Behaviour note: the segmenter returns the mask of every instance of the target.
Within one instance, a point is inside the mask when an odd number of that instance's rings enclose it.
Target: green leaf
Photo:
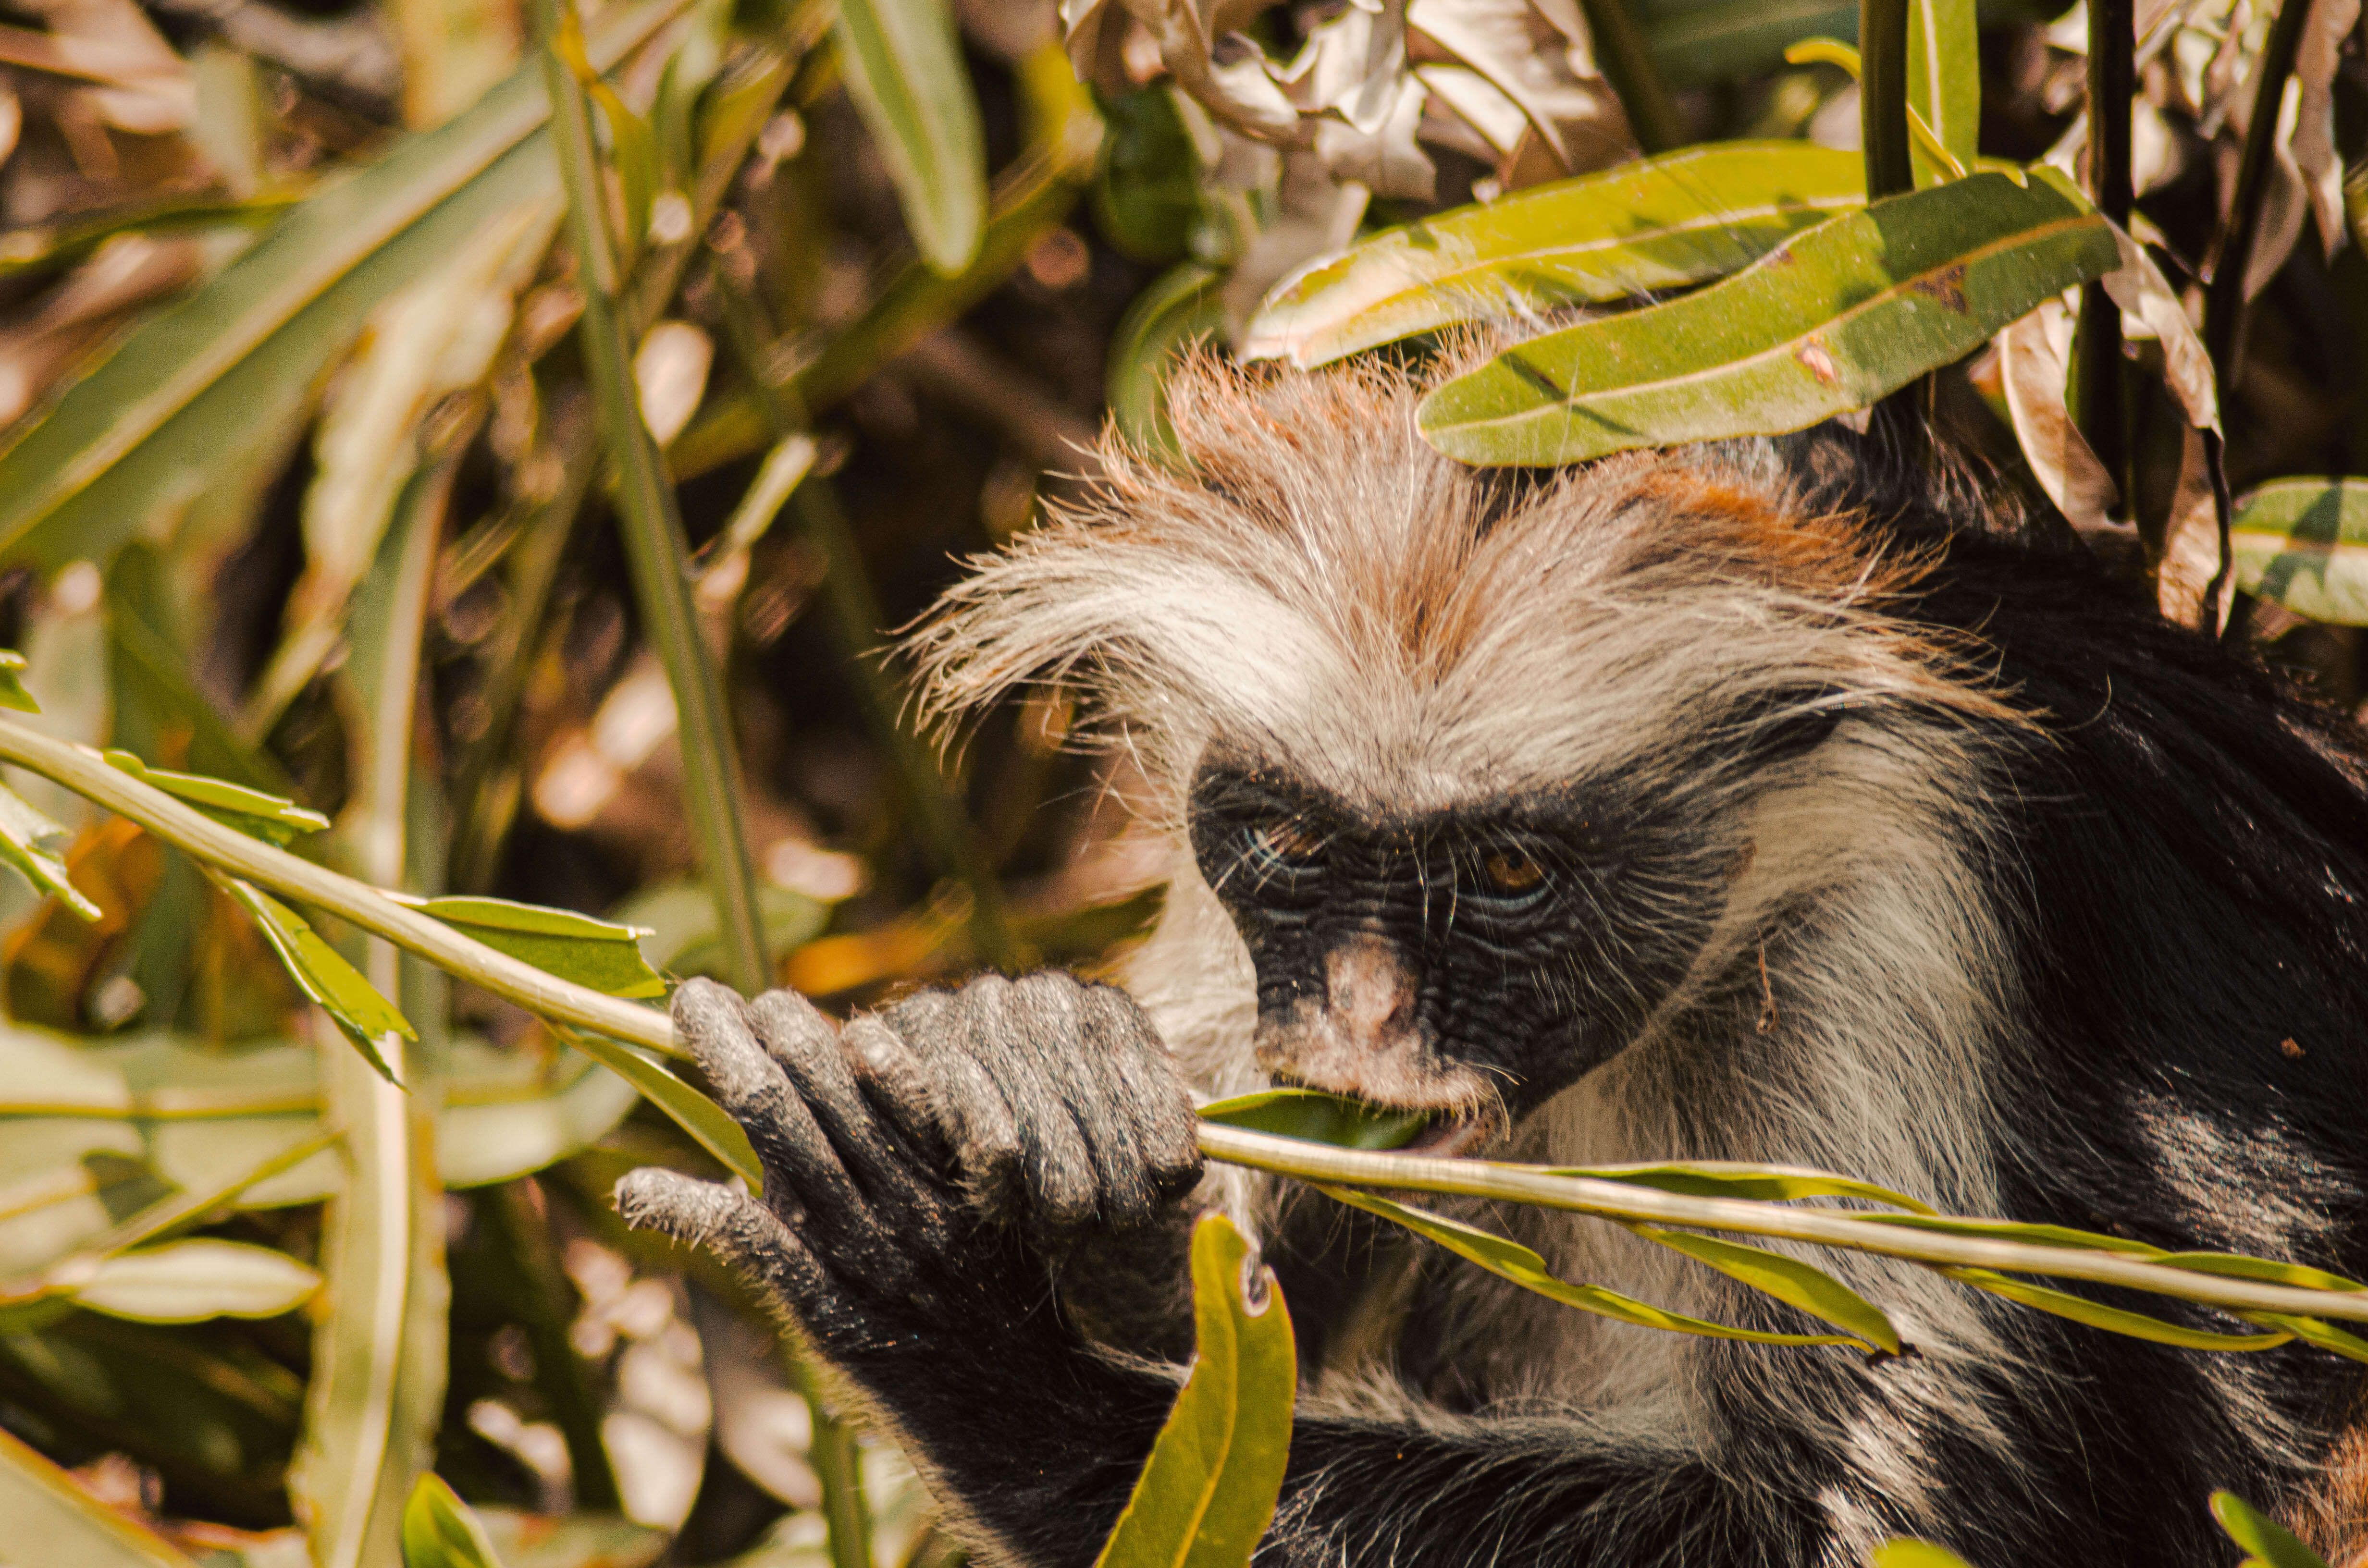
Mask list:
[[[1949,1266],[1939,1270],[1950,1278],[2029,1307],[2123,1335],[2182,1347],[2228,1352],[2261,1350],[2289,1342],[2297,1335],[2284,1331],[2251,1335],[2226,1334],[2188,1328],[2149,1315],[2105,1305],[2078,1295],[2028,1283],[1987,1269]]]
[[[1212,1103],[1198,1112],[1203,1119],[1235,1127],[1349,1148],[1385,1151],[1405,1146],[1430,1121],[1429,1113],[1394,1110],[1321,1091],[1288,1088],[1261,1091]]]
[[[472,1511],[441,1478],[430,1471],[420,1476],[404,1512],[401,1537],[404,1568],[503,1568],[486,1531]]]
[[[324,815],[284,798],[216,778],[149,767],[134,753],[111,748],[102,755],[110,766],[174,796],[210,817],[239,831],[283,848],[299,835],[326,829],[331,824]]]
[[[53,568],[74,559],[100,558],[195,494],[213,473],[279,436],[381,300],[438,265],[480,227],[557,189],[548,146],[539,132],[548,115],[538,70],[530,63],[450,122],[403,140],[381,161],[313,196],[216,276],[129,334],[120,347],[57,401],[0,459],[0,559]],[[598,28],[591,51],[597,63],[610,66],[681,9],[685,0],[649,0]]]
[[[0,858],[17,869],[40,891],[54,895],[87,921],[100,918],[102,910],[71,883],[63,859],[56,853],[67,837],[66,830],[6,787],[0,785]]]
[[[2055,171],[2041,168],[2022,186],[1994,171],[1888,199],[1803,232],[1739,274],[1674,301],[1584,324],[1522,344],[1429,394],[1418,413],[1425,436],[1445,454],[1474,463],[1559,465],[1631,449],[1794,430],[1873,403],[1924,373],[1972,352],[2000,328],[2066,287],[2101,277],[2119,263],[2112,229]]]
[[[2149,1257],[2163,1256],[2161,1250],[2149,1244],[2107,1234],[2050,1224],[1958,1218],[1928,1214],[1868,1214],[1856,1216],[1859,1220],[1912,1230],[2044,1245],[2127,1254]]]
[[[2354,1360],[2368,1363],[2368,1340],[2317,1319],[2276,1313],[2244,1312],[2236,1315],[2258,1325],[2288,1333],[2306,1343]]]
[[[39,704],[23,684],[22,674],[29,664],[24,654],[13,649],[0,649],[0,708],[32,713],[40,712]]]
[[[1630,1225],[1632,1232],[1690,1257],[1895,1356],[1904,1353],[1897,1331],[1881,1310],[1827,1273],[1799,1260],[1763,1248],[1645,1225]]]
[[[1454,323],[1563,303],[1598,303],[1691,285],[1738,271],[1794,233],[1864,203],[1863,161],[1858,154],[1807,143],[1736,142],[1690,149],[1588,176],[1532,187],[1485,205],[1464,207],[1377,233],[1278,285],[1251,320],[1242,351],[1244,358],[1286,357],[1304,368]]]
[[[1186,262],[1166,273],[1136,297],[1112,335],[1106,373],[1107,396],[1114,424],[1129,443],[1172,461],[1178,450],[1166,410],[1166,380],[1175,360],[1195,347],[1223,335],[1225,325],[1221,274],[1199,263]]]
[[[1787,1346],[1847,1346],[1873,1355],[1879,1346],[1854,1335],[1804,1335],[1736,1328],[1663,1310],[1604,1288],[1564,1281],[1548,1271],[1543,1258],[1532,1250],[1508,1239],[1446,1217],[1366,1192],[1316,1183],[1328,1197],[1401,1224],[1489,1271],[1565,1305],[1638,1326],[1712,1337]]]
[[[551,1024],[547,1025],[577,1050],[621,1076],[728,1168],[746,1181],[752,1192],[762,1193],[762,1168],[743,1129],[719,1106],[654,1060],[620,1042]]]
[[[1617,1182],[1682,1195],[1768,1201],[1825,1197],[1858,1199],[1899,1207],[1918,1214],[1932,1214],[1931,1208],[1910,1197],[1873,1184],[1808,1168],[1717,1161],[1702,1161],[1546,1168],[1543,1173]]]
[[[2280,479],[2248,492],[2235,505],[2230,538],[2235,579],[2237,589],[2317,620],[2340,625],[2368,625],[2368,478],[2310,478]]]
[[[987,203],[984,144],[977,108],[948,0],[839,0],[832,29],[848,90],[898,190],[908,228],[921,255],[940,273],[954,274],[967,267],[979,250]]]
[[[2368,1291],[2368,1285],[2321,1269],[2264,1258],[2214,1252],[2170,1252],[2156,1255],[2150,1261],[2183,1271],[2294,1286],[2302,1289],[2346,1292]]]
[[[267,1318],[294,1311],[319,1290],[321,1275],[285,1254],[263,1246],[200,1237],[117,1254],[99,1262],[94,1271],[65,1293],[80,1306],[112,1316],[159,1324],[187,1324],[218,1317]]]
[[[1165,82],[1156,82],[1131,92],[1097,98],[1108,129],[1093,193],[1094,212],[1103,234],[1116,248],[1136,260],[1165,264],[1183,256],[1201,208],[1198,153]]]
[[[324,1011],[374,1069],[391,1084],[398,1083],[376,1042],[388,1032],[415,1041],[418,1035],[403,1015],[295,912],[244,881],[224,877],[220,882],[252,917],[299,988]]]
[[[1869,1556],[1869,1568],[1971,1568],[1965,1560],[1936,1543],[1909,1538],[1894,1538],[1878,1546]]]
[[[640,939],[652,934],[649,928],[605,921],[573,912],[486,897],[447,896],[429,899],[392,892],[387,896],[465,933],[473,939],[559,977],[615,996],[638,999],[666,995],[666,983],[643,957]]]
[[[94,1497],[58,1466],[5,1429],[0,1429],[0,1518],[7,1522],[7,1552],[28,1563],[71,1565],[74,1568],[194,1568],[190,1559],[168,1542]]]
[[[2209,1505],[2212,1514],[2228,1536],[2249,1555],[2249,1563],[2257,1562],[2263,1568],[2328,1568],[2325,1562],[2289,1530],[2230,1492],[2222,1489],[2212,1494]]]
[[[1907,0],[1907,105],[1963,170],[1973,168],[1977,155],[1980,107],[1978,27],[1975,0]],[[1918,185],[1939,184],[1942,176],[1928,160],[1918,159]]]
[[[1254,1305],[1247,1294],[1248,1244],[1224,1215],[1210,1214],[1198,1222],[1192,1241],[1192,1272],[1198,1339],[1191,1371],[1095,1568],[1245,1568],[1274,1514],[1288,1457],[1297,1386],[1296,1351],[1288,1312],[1271,1270],[1259,1267],[1265,1302]]]

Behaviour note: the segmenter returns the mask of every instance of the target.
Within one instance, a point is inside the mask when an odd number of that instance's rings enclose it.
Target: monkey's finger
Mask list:
[[[684,1244],[708,1247],[731,1266],[771,1289],[790,1309],[803,1316],[815,1311],[830,1291],[829,1276],[803,1241],[768,1207],[732,1188],[661,1168],[641,1168],[621,1177],[613,1194],[616,1208],[629,1227],[656,1231]]]
[[[1179,1197],[1198,1184],[1206,1166],[1197,1141],[1198,1119],[1189,1089],[1147,1016],[1133,997],[1114,987],[1096,986],[1091,993],[1097,1007],[1098,1033],[1105,1044],[1111,1070],[1124,1085],[1122,1101],[1130,1114],[1145,1178],[1160,1201]]]
[[[991,974],[973,981],[962,989],[971,1052],[993,1075],[1016,1118],[1023,1154],[1028,1202],[1019,1218],[1053,1233],[1075,1230],[1093,1219],[1100,1179],[1075,1108],[1082,1100],[1093,1113],[1087,1085],[1076,1081],[1069,1067],[1082,1043],[1076,983],[1049,971],[1014,983]]]
[[[756,1039],[746,1004],[731,990],[704,979],[693,979],[676,990],[670,1010],[675,1028],[715,1091],[718,1103],[743,1126],[766,1169],[768,1200],[777,1205],[793,1199],[816,1221],[839,1233],[871,1232],[877,1226],[862,1196],[839,1162],[825,1135],[783,1071]]]
[[[998,1220],[1018,1211],[1024,1187],[1023,1154],[1017,1119],[995,1079],[968,1051],[965,1010],[951,993],[931,989],[906,997],[882,1015],[886,1026],[908,1045],[933,1085],[936,1103],[940,1108],[957,1176],[974,1209]]]
[[[761,994],[747,1006],[756,1036],[785,1073],[836,1150],[843,1166],[861,1188],[874,1210],[922,1244],[932,1244],[943,1235],[943,1207],[898,1150],[889,1142],[859,1086],[836,1026],[802,996],[784,989]]]
[[[850,1059],[858,1085],[874,1112],[936,1168],[949,1169],[953,1149],[953,1122],[941,1100],[938,1085],[914,1049],[877,1015],[862,1014],[849,1020],[840,1032],[840,1040]]]

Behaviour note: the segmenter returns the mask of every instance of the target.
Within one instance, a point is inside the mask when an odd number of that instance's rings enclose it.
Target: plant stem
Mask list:
[[[825,478],[809,474],[792,496],[807,539],[824,558],[824,605],[875,733],[905,787],[906,798],[938,861],[971,895],[968,926],[983,957],[997,969],[1019,968],[1023,955],[993,871],[944,777],[928,749],[901,721],[899,699],[871,653],[884,620],[865,572],[852,532]],[[776,442],[804,428],[794,392],[773,385],[763,375],[764,354],[753,305],[724,267],[713,268],[725,343],[744,378],[754,389]]]
[[[1598,65],[1618,97],[1641,151],[1649,155],[1671,150],[1684,143],[1685,129],[1643,31],[1624,0],[1581,0]]]
[[[2222,1308],[2368,1323],[2368,1292],[2323,1291],[2190,1272],[2123,1256],[1894,1227],[1856,1212],[1741,1199],[1698,1198],[1528,1167],[1347,1149],[1203,1122],[1198,1142],[1210,1158],[1311,1181],[1467,1195],[1569,1210],[1610,1219],[1797,1240],[1933,1266],[1976,1267],[2123,1286]],[[686,1055],[663,1012],[594,993],[484,947],[367,887],[231,829],[105,763],[96,753],[0,720],[0,760],[26,767],[143,826],[193,856],[290,898],[334,913],[526,1009],[677,1057]]]
[[[2089,170],[2092,198],[2100,212],[2124,230],[2133,212],[2132,147],[2135,48],[2134,0],[2089,0],[2088,45]],[[2078,383],[2075,391],[2075,421],[2118,488],[2123,517],[2135,513],[2130,415],[2121,312],[2100,282],[2083,286],[2078,327]]]
[[[1907,115],[1907,0],[1861,0],[1859,46],[1861,62],[1861,131],[1869,201],[1914,190],[1914,173]]]
[[[2229,211],[2216,238],[2210,265],[2202,335],[2223,393],[2224,416],[2240,369],[2247,303],[2244,290],[2273,171],[2278,127],[2286,83],[2291,78],[2301,39],[2312,7],[2310,0],[2284,0],[2270,29],[2259,63],[2260,77]]]
[[[561,0],[535,0],[535,17],[542,42],[552,131],[585,294],[579,335],[617,483],[615,504],[639,607],[674,694],[688,810],[717,912],[728,980],[751,995],[766,988],[770,976],[741,803],[738,756],[720,681],[700,638],[686,566],[688,551],[675,497],[641,412],[619,301],[623,279],[606,216],[606,187],[593,143],[586,97],[556,47]]]

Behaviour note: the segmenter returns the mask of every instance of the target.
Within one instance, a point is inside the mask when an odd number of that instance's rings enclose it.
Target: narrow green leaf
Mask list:
[[[1763,1248],[1644,1225],[1630,1225],[1632,1232],[1679,1253],[1896,1356],[1904,1350],[1896,1330],[1881,1310],[1827,1273],[1799,1260]]]
[[[2294,1286],[2303,1289],[2346,1292],[2368,1291],[2368,1285],[2318,1268],[2247,1256],[2213,1252],[2171,1252],[2157,1255],[2151,1261],[2184,1271]]]
[[[2021,186],[2006,174],[1985,172],[1930,189],[1902,194],[1804,231],[1736,276],[1668,303],[1586,323],[1520,345],[1430,394],[1418,414],[1425,436],[1447,455],[1477,464],[1565,464],[1631,449],[1793,430],[1875,402],[1922,374],[1972,352],[2001,327],[2066,287],[2100,277],[2119,263],[2112,230],[2056,172],[2041,168]]]
[[[1271,1270],[1259,1268],[1265,1301],[1256,1305],[1247,1298],[1248,1244],[1224,1215],[1210,1214],[1198,1222],[1192,1241],[1192,1271],[1198,1338],[1192,1369],[1126,1506],[1097,1562],[1096,1568],[1245,1568],[1274,1514],[1288,1457],[1297,1384],[1296,1355],[1289,1314]]]
[[[1927,1216],[1934,1212],[1928,1205],[1906,1195],[1870,1183],[1807,1168],[1718,1161],[1699,1161],[1547,1168],[1546,1173],[1619,1182],[1682,1195],[1758,1200],[1783,1200],[1822,1197],[1839,1197],[1888,1204]]]
[[[1304,368],[1454,323],[1563,303],[1598,303],[1696,284],[1738,271],[1791,236],[1834,215],[1864,206],[1863,161],[1855,153],[1799,142],[1737,142],[1696,148],[1623,165],[1605,172],[1532,187],[1485,205],[1461,208],[1371,235],[1334,259],[1318,263],[1279,284],[1251,320],[1241,353],[1247,358],[1283,357]]]
[[[40,710],[37,701],[22,684],[22,672],[28,666],[28,660],[20,653],[12,649],[0,649],[0,707],[19,711],[37,713]]]
[[[584,1034],[552,1022],[549,1026],[570,1045],[622,1077],[729,1169],[746,1180],[753,1193],[763,1189],[762,1168],[744,1131],[718,1105],[657,1062],[631,1047],[597,1035]]]
[[[1854,39],[1860,6],[1848,0],[1839,6],[1828,0],[1647,0],[1638,7],[1654,59],[1672,88],[1699,85],[1769,70],[1780,64],[1787,46],[1799,39],[1821,35]]]
[[[1854,1335],[1804,1335],[1740,1329],[1664,1310],[1601,1287],[1572,1284],[1551,1274],[1539,1254],[1522,1244],[1439,1214],[1365,1192],[1317,1183],[1318,1189],[1338,1201],[1395,1221],[1497,1275],[1567,1306],[1643,1327],[1756,1343],[1795,1346],[1847,1346],[1873,1355],[1879,1347]]]
[[[205,814],[241,832],[284,848],[299,835],[326,829],[331,824],[326,816],[283,798],[217,778],[149,767],[134,753],[111,748],[103,754],[110,766],[177,798]]]
[[[2312,477],[2282,479],[2249,491],[2235,504],[2230,538],[2235,580],[2239,591],[2273,602],[2312,619],[2340,625],[2368,625],[2368,478]]]
[[[530,63],[445,125],[404,139],[380,162],[313,195],[211,279],[143,324],[0,454],[0,559],[52,567],[73,559],[103,559],[154,519],[193,496],[224,464],[278,437],[380,301],[438,265],[481,226],[556,189],[548,145],[538,133],[548,113],[537,71]],[[593,61],[607,69],[683,8],[684,0],[648,0],[595,29]]]
[[[1112,335],[1106,371],[1107,396],[1114,424],[1129,443],[1172,461],[1178,449],[1167,413],[1166,381],[1176,360],[1190,349],[1223,335],[1225,325],[1221,274],[1196,262],[1185,262],[1167,272],[1135,298]]]
[[[2182,1347],[2229,1352],[2261,1350],[2290,1342],[2297,1335],[2286,1331],[2249,1335],[2192,1329],[2145,1314],[2108,1306],[2074,1294],[2021,1281],[1990,1270],[1961,1267],[1946,1267],[1939,1270],[1948,1277],[2036,1310],[2124,1335]]]
[[[64,862],[57,852],[67,837],[66,830],[5,786],[0,786],[0,858],[17,869],[40,891],[55,895],[85,920],[98,920],[103,911],[71,883]]]
[[[161,1324],[187,1324],[220,1317],[267,1318],[295,1310],[318,1291],[320,1274],[283,1253],[260,1245],[201,1237],[120,1253],[105,1259],[65,1294],[78,1305],[115,1317]]]
[[[984,141],[969,74],[962,63],[952,11],[946,0],[840,0],[832,30],[848,90],[898,190],[908,229],[921,256],[940,273],[954,274],[967,267],[978,252],[987,204]]]
[[[1349,1148],[1382,1150],[1400,1148],[1412,1140],[1431,1119],[1428,1113],[1393,1110],[1322,1091],[1288,1088],[1262,1091],[1219,1101],[1200,1109],[1201,1119],[1235,1127]]]
[[[429,899],[392,892],[389,897],[461,931],[480,942],[562,978],[615,996],[638,999],[665,995],[666,981],[644,960],[639,940],[652,932],[647,928],[601,920],[574,912],[486,897],[447,896]]]
[[[62,1469],[4,1428],[0,1428],[0,1519],[6,1522],[6,1551],[26,1562],[86,1568],[194,1568],[190,1559],[168,1542],[94,1497]]]
[[[374,1069],[391,1084],[399,1084],[379,1049],[378,1040],[388,1032],[415,1041],[418,1035],[403,1015],[292,910],[244,881],[223,877],[220,881],[256,924],[300,989],[324,1011]]]
[[[2284,1314],[2246,1312],[2235,1314],[2260,1326],[2288,1333],[2306,1343],[2354,1360],[2368,1363],[2368,1340],[2317,1319]]]
[[[1980,103],[1978,27],[1975,0],[1907,0],[1907,99],[1909,108],[1962,168],[1972,169],[1977,157]],[[1940,183],[1941,173],[1919,159],[1918,186]]]
[[[2229,1491],[2222,1490],[2213,1493],[2209,1505],[2214,1517],[2229,1537],[2264,1568],[2328,1568],[2325,1562],[2289,1530]]]
[[[1866,1214],[1856,1217],[1864,1221],[1912,1230],[2044,1245],[2128,1254],[2149,1257],[2163,1256],[2161,1250],[2150,1244],[2101,1233],[2050,1224],[1960,1218],[1928,1214]]]
[[[1869,1568],[1971,1568],[1964,1559],[1936,1543],[1910,1538],[1894,1538],[1878,1546],[1869,1556]]]
[[[421,1475],[404,1511],[401,1538],[404,1568],[503,1568],[485,1529],[472,1511],[441,1478],[429,1471]]]

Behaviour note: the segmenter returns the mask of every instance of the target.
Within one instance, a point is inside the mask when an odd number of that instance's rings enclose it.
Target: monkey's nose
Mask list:
[[[1417,985],[1415,971],[1397,944],[1368,932],[1345,938],[1326,957],[1326,1012],[1334,1031],[1343,1043],[1360,1050],[1381,1051],[1406,1044],[1414,1028]]]

